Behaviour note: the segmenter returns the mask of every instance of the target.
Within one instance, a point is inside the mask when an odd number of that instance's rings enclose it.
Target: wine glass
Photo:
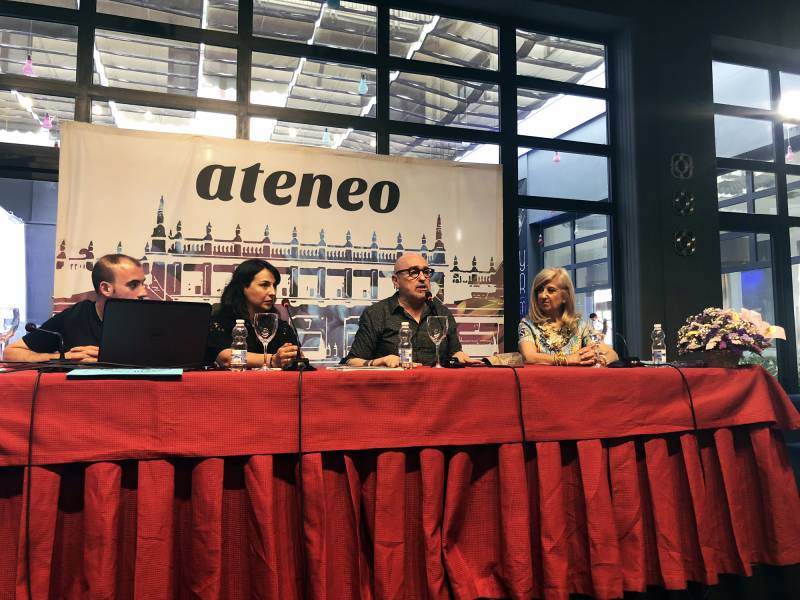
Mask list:
[[[8,340],[12,337],[16,331],[19,324],[19,308],[3,307],[0,310],[0,359],[1,361]]]
[[[276,335],[278,329],[279,317],[277,313],[256,313],[253,318],[253,325],[256,335],[263,344],[264,358],[264,362],[262,370],[266,371],[270,369],[267,359],[267,349],[268,345]]]
[[[439,346],[445,337],[446,339],[448,322],[447,317],[443,316],[428,316],[426,322],[426,326],[428,334],[431,340],[435,344],[436,352],[436,362],[433,368],[442,368],[439,356]]]

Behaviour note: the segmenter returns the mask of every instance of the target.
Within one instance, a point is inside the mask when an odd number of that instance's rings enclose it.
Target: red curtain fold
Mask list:
[[[349,452],[312,453],[302,456],[302,528],[298,462],[294,455],[111,462],[33,468],[30,527],[33,598],[299,598],[430,599],[492,597],[566,599],[571,592],[612,599],[653,584],[682,589],[688,580],[712,583],[724,572],[748,574],[753,563],[788,564],[800,562],[800,502],[780,433],[762,425],[714,431],[628,439]],[[0,560],[0,597],[26,597],[24,513],[25,469],[0,468],[0,540],[8,545]]]

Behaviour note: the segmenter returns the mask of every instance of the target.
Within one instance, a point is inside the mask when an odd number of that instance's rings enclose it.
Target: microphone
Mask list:
[[[61,333],[54,331],[39,328],[34,322],[30,322],[25,324],[25,329],[28,333],[32,333],[36,331],[56,336],[58,341],[59,360],[65,360],[65,353],[63,337]]]
[[[638,357],[629,355],[627,342],[624,336],[618,332],[614,332],[615,337],[617,337],[622,341],[624,354],[619,360],[609,363],[606,367],[613,368],[627,368],[644,366],[641,362]]]
[[[425,290],[425,302],[428,306],[430,311],[433,315],[437,315],[437,314],[433,300],[432,294],[430,290]]]
[[[290,361],[290,363],[281,368],[285,371],[312,371],[316,370],[310,363],[308,359],[300,356],[298,355]],[[299,333],[295,323],[291,309],[291,304],[288,297],[284,297],[281,302],[288,315],[291,327],[293,329],[298,340],[298,354],[302,345],[299,338]]]

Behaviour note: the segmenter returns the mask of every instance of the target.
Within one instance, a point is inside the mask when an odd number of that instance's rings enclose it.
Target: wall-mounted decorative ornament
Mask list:
[[[685,190],[679,190],[673,196],[672,206],[675,213],[681,216],[689,216],[695,213],[695,200],[693,194]]]
[[[670,165],[671,174],[673,178],[684,180],[689,179],[693,176],[693,158],[690,154],[684,153],[676,153],[671,156]]]
[[[676,253],[681,256],[691,256],[695,254],[696,250],[696,237],[692,231],[685,230],[675,231],[673,238],[673,246]]]

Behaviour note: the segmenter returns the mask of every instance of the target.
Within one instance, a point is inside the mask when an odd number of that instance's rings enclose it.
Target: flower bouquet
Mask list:
[[[737,312],[730,309],[710,307],[696,315],[689,317],[678,332],[678,353],[682,355],[692,352],[703,352],[706,364],[710,366],[736,366],[743,352],[749,351],[761,354],[763,350],[771,346],[771,339],[786,339],[783,328],[771,325],[763,320],[758,312],[746,309]]]

